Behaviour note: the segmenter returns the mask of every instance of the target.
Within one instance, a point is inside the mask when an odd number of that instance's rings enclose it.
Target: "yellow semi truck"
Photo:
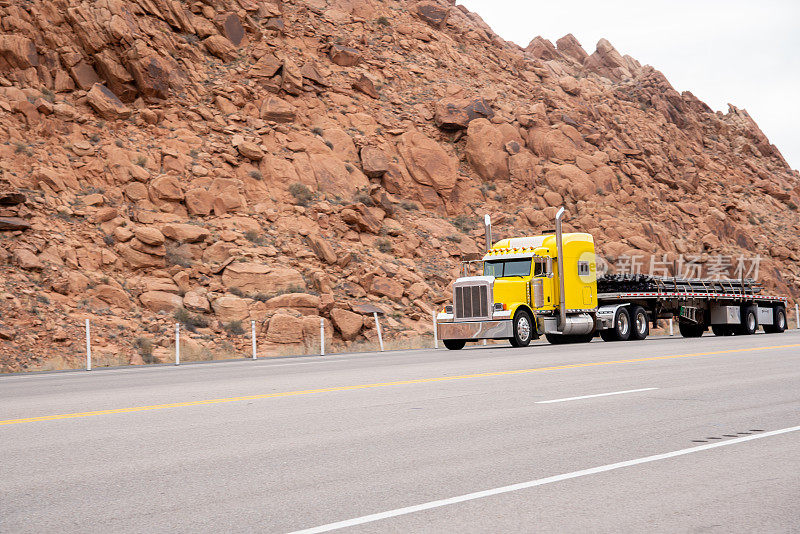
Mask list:
[[[460,350],[467,342],[489,339],[508,340],[514,347],[523,347],[543,334],[550,343],[590,342],[597,334],[605,341],[645,340],[651,324],[656,325],[659,320],[677,318],[681,336],[699,338],[710,326],[716,335],[753,334],[760,325],[768,333],[783,332],[787,326],[785,297],[761,295],[761,285],[752,280],[713,280],[635,275],[597,277],[597,264],[593,237],[586,233],[562,233],[563,207],[555,217],[555,232],[534,236],[503,239],[493,244],[478,263],[482,268],[482,275],[460,277],[453,284],[453,302],[437,314],[437,335],[449,350]],[[491,226],[487,218],[487,244],[491,243]],[[462,264],[462,274],[467,274],[471,261]]]

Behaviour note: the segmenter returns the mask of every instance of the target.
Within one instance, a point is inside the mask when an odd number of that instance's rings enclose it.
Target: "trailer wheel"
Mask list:
[[[510,342],[513,347],[525,347],[529,345],[533,336],[533,332],[534,324],[531,316],[526,310],[518,310],[513,321],[513,337],[509,339]]]
[[[442,341],[447,349],[452,350],[460,350],[466,345],[466,340],[447,339]]]
[[[706,325],[700,324],[694,324],[679,322],[678,324],[680,333],[682,337],[689,338],[694,338],[701,337],[706,330]]]
[[[755,307],[751,306],[742,306],[742,315],[741,324],[738,329],[738,333],[742,335],[751,335],[756,332],[758,325]]]
[[[605,341],[627,341],[631,336],[631,315],[629,311],[626,307],[619,307],[616,312],[613,325],[611,329],[603,330],[600,333],[601,338]]]
[[[631,339],[638,340],[644,340],[649,334],[649,324],[646,310],[640,306],[635,306],[631,314],[632,320]]]
[[[787,325],[786,310],[781,306],[774,308],[773,325],[763,325],[764,331],[767,333],[781,333],[786,330]]]

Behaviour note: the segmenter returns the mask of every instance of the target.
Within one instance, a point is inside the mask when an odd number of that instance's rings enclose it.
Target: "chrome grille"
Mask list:
[[[484,285],[474,285],[470,286],[455,286],[454,301],[455,317],[460,319],[469,318],[485,318],[489,316],[489,309],[488,286]]]

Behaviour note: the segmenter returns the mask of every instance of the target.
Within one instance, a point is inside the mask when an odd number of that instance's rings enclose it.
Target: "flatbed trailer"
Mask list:
[[[717,335],[752,334],[760,325],[767,333],[779,333],[787,328],[786,297],[762,295],[763,285],[751,279],[731,280],[695,279],[634,274],[630,275],[604,275],[597,278],[598,297],[597,320],[597,331],[604,340],[644,339],[648,335],[650,323],[656,328],[660,320],[677,319],[680,332],[684,337],[700,337],[709,327]]]

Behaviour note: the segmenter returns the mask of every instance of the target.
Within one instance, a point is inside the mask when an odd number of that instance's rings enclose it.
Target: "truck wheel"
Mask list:
[[[775,323],[772,325],[764,325],[763,328],[766,333],[781,333],[786,330],[787,325],[786,310],[781,306],[774,308],[773,322]]]
[[[629,310],[625,307],[621,307],[616,311],[613,325],[611,329],[600,331],[601,338],[605,341],[627,341],[631,336],[631,316]]]
[[[466,340],[446,339],[448,340],[443,340],[445,347],[450,350],[460,350],[466,345]]]
[[[743,306],[741,316],[742,316],[741,323],[738,329],[738,333],[742,335],[751,335],[756,332],[758,325],[755,307],[753,306]]]
[[[715,336],[729,336],[733,334],[732,328],[728,325],[712,325],[711,328],[712,331]]]
[[[526,310],[518,310],[513,321],[513,336],[510,340],[513,347],[525,347],[529,345],[533,336],[533,332],[534,324],[531,316]]]
[[[640,306],[635,306],[631,314],[632,318],[631,325],[632,323],[631,339],[638,340],[644,340],[649,334],[649,324],[646,310]]]
[[[589,334],[574,335],[552,334],[545,334],[545,337],[550,344],[561,344],[584,343],[591,342],[595,334],[591,333]]]
[[[707,328],[706,325],[698,324],[694,324],[679,322],[678,324],[680,333],[682,337],[689,338],[694,338],[701,337]]]

